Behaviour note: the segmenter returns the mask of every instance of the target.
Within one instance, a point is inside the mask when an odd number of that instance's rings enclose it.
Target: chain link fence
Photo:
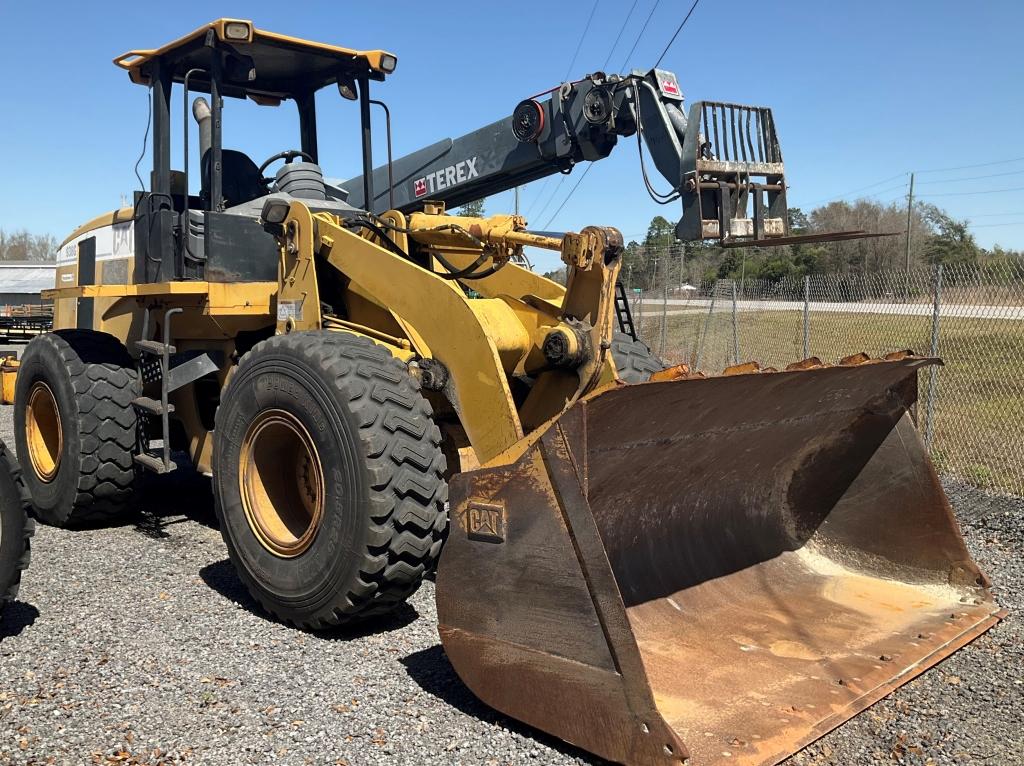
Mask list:
[[[868,274],[823,274],[777,281],[719,280],[633,292],[633,315],[639,336],[663,359],[715,373],[730,365],[750,360],[778,368],[813,355],[832,363],[861,350],[873,356],[904,349],[943,358],[944,367],[929,367],[921,373],[917,422],[942,475],[985,489],[1024,495],[1024,305],[1024,267],[1011,263],[996,265],[952,265]]]

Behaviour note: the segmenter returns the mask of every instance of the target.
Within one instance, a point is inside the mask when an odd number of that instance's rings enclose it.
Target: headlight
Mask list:
[[[290,206],[289,200],[278,198],[271,198],[266,200],[262,209],[261,216],[264,223],[278,225],[282,223],[287,216]]]
[[[236,41],[249,41],[251,37],[251,26],[248,22],[235,21],[225,23],[223,32],[225,39]]]
[[[397,65],[397,59],[394,55],[388,54],[381,55],[380,64],[380,69],[386,73],[390,74],[394,71]]]

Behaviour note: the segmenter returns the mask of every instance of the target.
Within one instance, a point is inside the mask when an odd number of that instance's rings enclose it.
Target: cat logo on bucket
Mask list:
[[[463,515],[465,528],[469,539],[483,542],[502,543],[505,539],[505,510],[503,506],[494,504],[471,501]]]

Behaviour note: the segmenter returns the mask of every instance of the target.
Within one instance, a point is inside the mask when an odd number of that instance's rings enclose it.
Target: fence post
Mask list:
[[[716,280],[713,285],[710,306],[704,322],[703,328],[698,340],[698,344],[695,361],[694,369],[700,371],[704,345],[711,317],[714,310],[717,295],[718,281]]]
[[[663,288],[663,299],[661,323],[661,328],[659,348],[659,356],[664,356],[666,343],[667,320],[668,285],[667,282]]]
[[[930,356],[937,357],[939,352],[941,308],[941,297],[943,270],[942,264],[938,264],[935,268],[933,283],[933,307],[931,333]],[[929,369],[926,420],[925,442],[927,449],[931,450],[934,433],[935,400],[936,394],[938,365],[931,365]]]
[[[739,364],[738,320],[737,313],[737,290],[735,280],[730,280],[732,288],[732,325],[733,347],[733,364]]]
[[[809,275],[804,277],[804,283],[803,330],[803,359],[810,358],[809,345]]]
[[[643,298],[644,292],[642,286],[636,294],[636,299],[634,303],[634,316],[636,323],[636,331],[639,339],[642,339],[643,333]]]

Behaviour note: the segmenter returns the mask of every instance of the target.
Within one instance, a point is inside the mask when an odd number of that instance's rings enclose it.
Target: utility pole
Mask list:
[[[682,297],[682,293],[685,282],[685,251],[686,247],[685,243],[680,243],[680,297]]]
[[[906,248],[905,255],[905,269],[906,273],[905,282],[905,302],[909,302],[909,283],[911,264],[911,238],[912,213],[914,180],[914,173],[911,171],[910,178],[907,212]]]

